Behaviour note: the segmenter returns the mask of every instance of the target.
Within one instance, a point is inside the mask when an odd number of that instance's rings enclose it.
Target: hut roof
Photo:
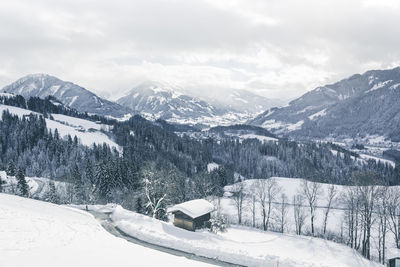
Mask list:
[[[184,213],[192,218],[196,218],[213,211],[215,209],[214,208],[213,204],[203,199],[195,199],[197,200],[193,200],[178,204],[168,209],[168,212],[171,213],[176,211],[180,211]]]

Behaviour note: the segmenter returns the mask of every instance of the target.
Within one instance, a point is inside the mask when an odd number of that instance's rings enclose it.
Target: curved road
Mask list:
[[[116,227],[110,218],[109,214],[92,211],[87,211],[90,213],[97,219],[105,230],[117,237],[122,238],[130,242],[143,246],[153,249],[171,254],[177,256],[182,256],[192,260],[200,261],[202,262],[219,266],[242,266],[240,265],[234,264],[226,262],[211,258],[204,257],[178,250],[162,246],[161,246],[146,242],[128,235]]]

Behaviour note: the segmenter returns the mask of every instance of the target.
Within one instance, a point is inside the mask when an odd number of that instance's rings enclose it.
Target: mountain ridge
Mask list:
[[[332,84],[318,87],[313,90],[290,102],[286,107],[269,109],[248,122],[254,125],[262,126],[276,133],[307,137],[349,136],[353,137],[357,136],[378,135],[397,140],[400,136],[400,104],[400,67],[386,70],[371,70],[361,74],[356,74]]]

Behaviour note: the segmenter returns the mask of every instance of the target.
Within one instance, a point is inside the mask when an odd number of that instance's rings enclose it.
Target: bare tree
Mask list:
[[[373,214],[376,208],[375,206],[378,193],[378,187],[374,185],[368,186],[360,186],[358,187],[361,204],[362,229],[362,232],[363,237],[362,242],[362,255],[369,259],[370,259],[371,237],[371,230],[373,223]]]
[[[378,248],[379,262],[383,264],[385,264],[386,256],[386,235],[388,231],[388,220],[389,216],[388,211],[388,199],[389,187],[386,186],[381,188],[377,205],[377,213],[379,222],[378,227]]]
[[[326,235],[326,231],[328,219],[329,213],[331,209],[332,205],[336,199],[337,193],[337,189],[335,185],[333,184],[329,186],[328,190],[327,199],[328,199],[327,206],[325,210],[324,216],[323,227],[323,234]]]
[[[151,163],[143,167],[141,171],[142,181],[145,197],[147,202],[146,206],[150,211],[153,218],[159,217],[159,212],[165,209],[164,204],[167,197],[167,191],[165,186],[163,174],[156,168],[155,164]]]
[[[194,174],[193,180],[192,178],[194,184],[193,185],[194,197],[197,198],[204,198],[210,195],[214,192],[215,187],[216,186],[212,183],[210,175],[208,173],[202,172],[204,173],[199,173],[195,175]]]
[[[315,220],[315,213],[317,202],[318,197],[320,196],[321,186],[319,183],[315,182],[311,182],[307,180],[303,180],[302,183],[302,187],[301,187],[303,195],[304,195],[307,202],[310,210],[310,214],[311,232],[314,237],[315,234],[314,222]]]
[[[255,228],[255,222],[256,206],[256,198],[254,194],[250,196],[251,200],[251,204],[252,220],[252,227]]]
[[[343,204],[345,208],[345,224],[347,228],[348,232],[348,244],[349,246],[358,250],[360,246],[359,230],[360,220],[360,204],[359,191],[356,186],[350,186],[352,187],[347,187],[346,191],[342,195],[341,199]]]
[[[394,236],[395,242],[397,248],[400,249],[400,189],[397,187],[393,187],[389,189],[388,198],[388,206],[389,224],[389,228],[391,232],[392,232]]]
[[[293,197],[293,202],[294,218],[295,222],[296,234],[301,235],[302,231],[302,227],[303,227],[305,222],[306,216],[303,205],[304,205],[304,198],[302,195],[298,194],[294,196]]]
[[[283,193],[281,196],[280,200],[281,200],[279,212],[279,218],[280,232],[283,233],[285,229],[287,222],[286,220],[288,207],[287,198],[287,196]]]
[[[238,224],[242,224],[243,203],[245,197],[244,192],[244,186],[242,182],[241,182],[233,185],[231,191],[232,195],[232,199],[233,199],[237,210],[238,222]]]
[[[277,196],[280,190],[278,185],[276,181],[275,180],[270,178],[270,179],[257,180],[256,187],[256,194],[258,201],[260,204],[262,208],[263,224],[263,228],[265,231],[268,230],[271,215],[272,209],[272,203],[276,200],[276,196]]]

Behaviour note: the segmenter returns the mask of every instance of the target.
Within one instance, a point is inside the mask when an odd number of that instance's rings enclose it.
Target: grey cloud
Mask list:
[[[41,0],[36,1],[22,0],[6,0],[0,2],[0,63],[0,84],[4,85],[28,73],[46,72],[77,83],[102,93],[122,93],[142,79],[161,79],[170,81],[189,88],[214,88],[240,87],[272,97],[294,97],[322,83],[328,83],[371,68],[387,68],[400,63],[400,28],[400,7],[391,7],[372,0],[338,1],[259,0],[213,1],[161,0],[134,1],[118,0],[113,1]]]

